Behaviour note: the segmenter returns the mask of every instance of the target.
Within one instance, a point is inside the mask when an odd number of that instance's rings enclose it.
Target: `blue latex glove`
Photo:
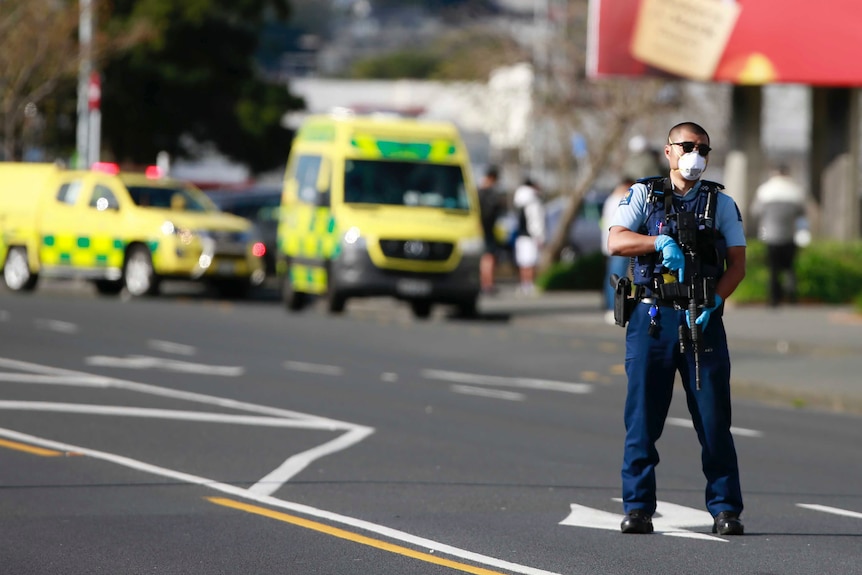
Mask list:
[[[715,306],[708,308],[704,308],[701,313],[695,321],[696,324],[701,326],[701,331],[705,330],[712,312],[713,312],[722,304],[723,300],[720,295],[716,294],[715,297]],[[687,323],[690,329],[691,325],[690,317],[687,311],[686,316]]]
[[[658,235],[655,241],[655,251],[662,252],[663,260],[663,265],[671,271],[679,270],[679,281],[683,282],[685,257],[677,243],[669,235]]]

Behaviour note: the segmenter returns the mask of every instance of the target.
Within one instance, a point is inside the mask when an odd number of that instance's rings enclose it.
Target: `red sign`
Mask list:
[[[862,86],[862,60],[856,50],[862,25],[862,3],[857,0],[822,0],[814,2],[775,0],[590,0],[591,19],[588,58],[588,73],[594,77],[617,75],[668,75],[697,80],[723,81],[738,84],[792,83],[834,86]],[[713,52],[715,58],[705,57],[706,52]]]
[[[99,110],[101,101],[101,90],[100,77],[97,72],[92,72],[89,79],[88,88],[88,108],[90,111]]]

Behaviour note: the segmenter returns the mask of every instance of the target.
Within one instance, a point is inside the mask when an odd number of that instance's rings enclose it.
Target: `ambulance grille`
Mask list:
[[[445,242],[431,242],[419,240],[398,240],[388,239],[379,241],[381,250],[386,257],[391,258],[428,261],[445,261],[449,259],[455,246],[451,243]]]
[[[209,234],[215,242],[215,253],[218,255],[244,255],[247,249],[248,235],[246,232],[214,231],[210,231]]]

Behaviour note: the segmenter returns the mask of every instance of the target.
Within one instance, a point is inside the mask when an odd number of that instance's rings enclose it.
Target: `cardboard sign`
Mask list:
[[[643,0],[637,18],[631,49],[635,58],[660,70],[693,80],[707,81],[713,78],[715,71],[740,12],[739,3],[716,0]]]

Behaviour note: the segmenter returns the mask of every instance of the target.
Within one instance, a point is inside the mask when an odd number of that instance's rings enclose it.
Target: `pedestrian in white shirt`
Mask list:
[[[513,198],[513,203],[518,219],[517,236],[515,242],[515,256],[516,264],[519,270],[520,291],[525,294],[532,294],[535,290],[535,277],[541,249],[545,241],[545,212],[538,188],[532,180],[528,178],[515,191]]]

